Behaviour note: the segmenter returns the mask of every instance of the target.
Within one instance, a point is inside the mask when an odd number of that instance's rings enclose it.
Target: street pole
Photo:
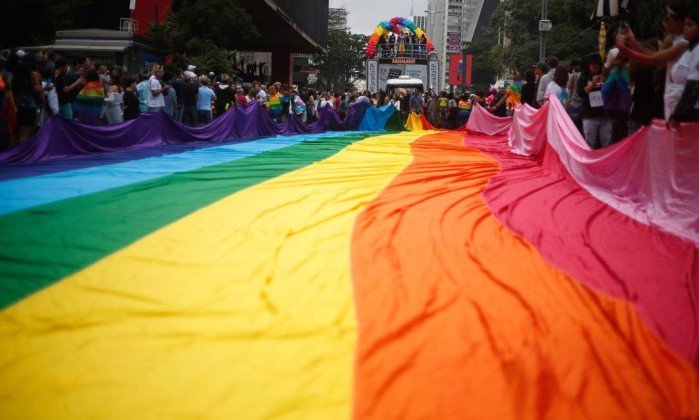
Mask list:
[[[466,57],[466,53],[468,50],[468,44],[465,42],[463,42],[461,48],[461,64],[463,67],[461,70],[461,96],[463,96],[466,91],[466,72],[468,68],[468,60]]]
[[[540,57],[539,61],[544,63],[546,56],[546,37],[545,30],[544,32],[540,26]],[[542,15],[541,20],[543,21],[547,20],[547,12],[548,0],[542,0]]]
[[[466,85],[467,63],[467,55],[466,57],[467,50],[466,37],[464,32],[465,24],[465,14],[463,8],[461,11],[461,29],[462,57],[462,61],[461,65],[463,66],[461,74],[461,85],[460,94],[463,95],[466,90]]]

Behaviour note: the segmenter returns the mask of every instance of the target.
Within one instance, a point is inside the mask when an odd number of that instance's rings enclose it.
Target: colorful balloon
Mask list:
[[[403,17],[395,17],[387,21],[382,21],[376,28],[370,36],[365,52],[365,57],[373,57],[376,51],[376,47],[381,37],[389,32],[393,32],[398,34],[403,33],[405,29],[407,29],[419,37],[425,34],[426,38],[427,53],[435,50],[433,44],[426,35],[424,31],[411,20]]]

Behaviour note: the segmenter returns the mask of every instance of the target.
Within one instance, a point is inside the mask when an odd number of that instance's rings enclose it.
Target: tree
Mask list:
[[[212,44],[223,49],[235,49],[239,39],[248,40],[258,38],[260,34],[247,10],[241,5],[239,0],[181,0],[173,4],[173,23],[176,29],[171,33],[176,51],[197,55],[201,53]]]
[[[490,24],[484,32],[484,38],[497,39],[499,31],[504,28],[505,34],[510,41],[510,45],[504,48],[501,61],[497,63],[501,69],[512,68],[523,69],[539,61],[539,40],[538,23],[540,18],[541,0],[503,0],[492,15]],[[548,17],[553,22],[553,28],[546,36],[546,55],[555,55],[563,61],[579,58],[598,51],[598,41],[599,19],[590,19],[596,7],[598,0],[558,0],[549,2]],[[629,18],[633,29],[640,39],[660,35],[665,2],[661,0],[631,0]],[[606,19],[609,31],[613,34],[618,23],[618,19]],[[612,46],[614,36],[608,35],[608,47]]]
[[[259,31],[254,24],[252,18],[238,0],[180,0],[173,3],[173,9],[163,24],[151,26],[148,31],[148,35],[163,44],[165,54],[179,57],[186,56],[188,63],[197,65],[199,70],[220,73],[230,72],[237,66],[236,53],[235,49],[240,39],[249,40],[260,36]]]
[[[469,44],[467,54],[473,55],[474,59],[472,73],[472,83],[478,90],[487,87],[495,82],[498,75],[501,71],[499,62],[499,58],[502,53],[502,48],[494,41],[485,37],[481,38]]]
[[[328,36],[327,52],[325,54],[315,55],[313,60],[318,71],[318,77],[319,81],[323,81],[325,87],[335,90],[339,90],[349,87],[355,81],[363,76],[364,49],[369,38],[362,34],[354,34],[340,30],[330,30]]]

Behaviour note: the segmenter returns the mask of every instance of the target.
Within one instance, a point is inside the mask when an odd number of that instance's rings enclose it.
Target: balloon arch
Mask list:
[[[390,20],[381,22],[373,32],[368,41],[365,53],[365,57],[373,57],[376,52],[376,47],[380,38],[388,32],[393,32],[399,34],[403,33],[406,28],[420,38],[424,34],[426,38],[427,52],[434,51],[434,45],[427,37],[424,31],[411,20],[403,17],[395,17]]]

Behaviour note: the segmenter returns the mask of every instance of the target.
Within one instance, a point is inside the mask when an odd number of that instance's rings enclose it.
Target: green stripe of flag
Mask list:
[[[332,156],[347,146],[366,137],[366,133],[320,138],[238,160],[186,172],[178,173],[152,180],[41,206],[0,217],[0,309],[5,307],[101,259],[146,235],[199,209],[241,190]]]

